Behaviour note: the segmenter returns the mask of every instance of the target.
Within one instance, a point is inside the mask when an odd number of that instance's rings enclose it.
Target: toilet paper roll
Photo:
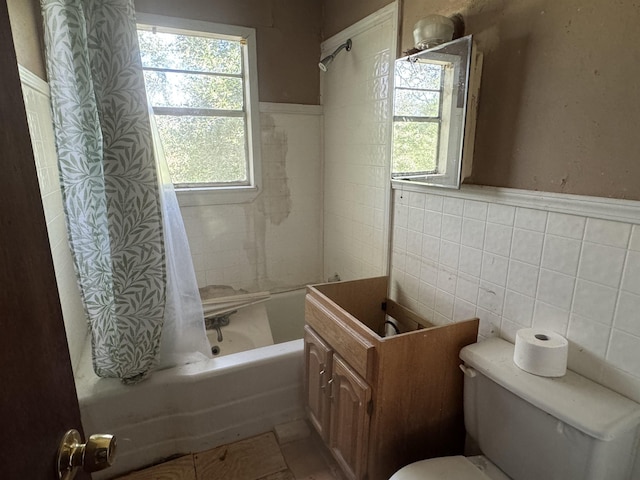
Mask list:
[[[517,330],[514,353],[514,362],[518,367],[527,372],[537,375],[547,377],[562,377],[566,372],[568,349],[568,342],[564,337],[557,333],[549,330],[527,328]]]

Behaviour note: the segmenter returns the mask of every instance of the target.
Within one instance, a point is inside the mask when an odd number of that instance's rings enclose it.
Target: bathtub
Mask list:
[[[94,433],[114,433],[118,441],[118,450],[115,463],[110,469],[92,474],[95,480],[107,479],[160,461],[174,455],[200,451],[272,430],[274,426],[304,417],[303,396],[303,342],[301,338],[277,343],[297,331],[301,331],[305,319],[303,315],[289,319],[269,317],[269,323],[277,326],[281,334],[273,335],[275,344],[236,353],[225,354],[206,361],[155,372],[149,379],[137,385],[123,386],[118,380],[97,378],[91,371],[90,361],[81,367],[76,379],[78,395],[84,430],[87,436]],[[293,311],[302,312],[304,303],[304,288],[294,292],[273,295],[270,301],[269,313],[287,311],[298,302]]]

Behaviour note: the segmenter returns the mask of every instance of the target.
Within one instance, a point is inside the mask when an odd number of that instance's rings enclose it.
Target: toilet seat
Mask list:
[[[492,480],[486,475],[473,463],[463,456],[450,456],[430,459],[419,461],[406,466],[397,471],[389,480]]]

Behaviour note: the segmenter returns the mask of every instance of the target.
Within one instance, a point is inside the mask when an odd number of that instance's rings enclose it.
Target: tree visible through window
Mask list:
[[[161,31],[155,28],[139,26],[138,35],[147,91],[155,116],[173,183],[178,187],[224,186],[233,185],[250,185],[250,151],[248,139],[247,104],[246,42],[240,38],[232,39],[228,35],[222,36],[190,32]]]
[[[396,63],[395,70],[393,140],[393,173],[403,176],[421,176],[438,172],[438,160],[441,119],[442,114],[441,109],[444,73],[442,65],[405,61]]]

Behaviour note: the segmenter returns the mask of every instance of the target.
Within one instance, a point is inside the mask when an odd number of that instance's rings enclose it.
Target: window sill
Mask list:
[[[193,206],[221,205],[250,203],[259,195],[260,189],[256,186],[239,187],[234,187],[200,188],[176,189],[176,194],[180,207]]]

